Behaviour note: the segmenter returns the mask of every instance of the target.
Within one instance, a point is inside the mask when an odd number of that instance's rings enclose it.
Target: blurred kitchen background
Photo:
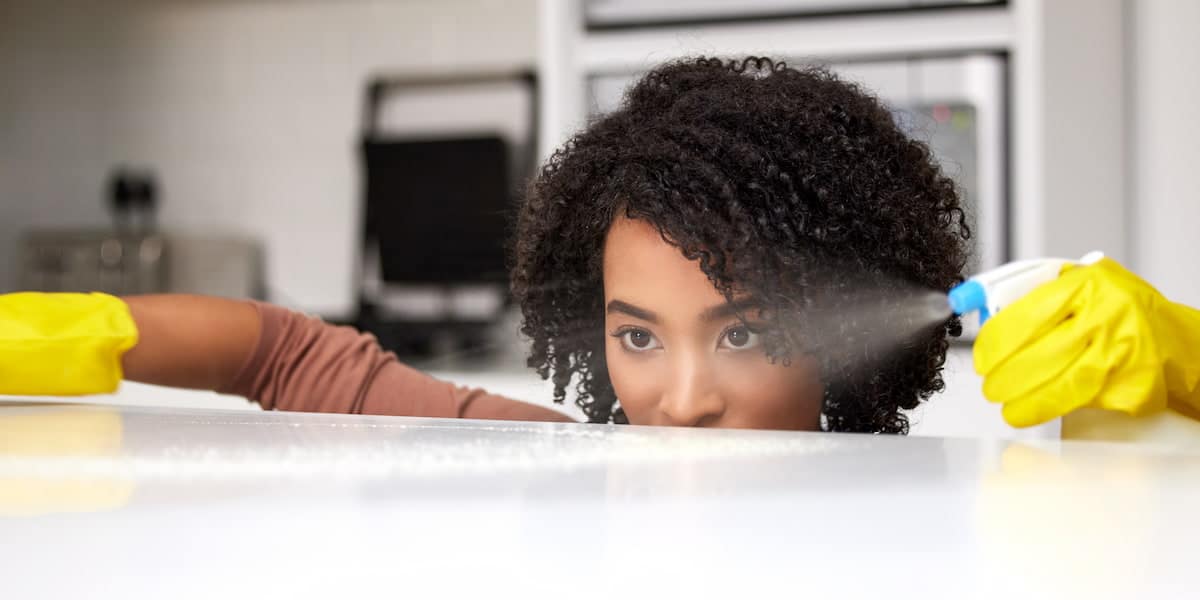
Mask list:
[[[0,290],[101,290],[117,293],[188,292],[263,299],[371,331],[407,361],[444,378],[533,402],[548,402],[550,388],[524,367],[515,309],[505,292],[504,254],[509,212],[535,166],[574,130],[618,104],[624,87],[652,64],[680,56],[757,54],[827,65],[879,93],[909,133],[930,143],[965,194],[977,232],[972,269],[1037,255],[1077,256],[1099,248],[1134,269],[1174,300],[1200,306],[1200,248],[1194,232],[1200,222],[1200,2],[1189,0],[1013,0],[1009,2],[886,0],[169,0],[0,0]],[[915,433],[1055,438],[1057,425],[1016,432],[983,399],[971,367],[969,337],[953,350],[947,366],[948,390],[914,415]],[[245,400],[129,384],[108,402],[247,407]]]

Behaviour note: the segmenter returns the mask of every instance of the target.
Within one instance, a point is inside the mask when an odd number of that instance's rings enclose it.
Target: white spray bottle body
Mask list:
[[[1090,252],[1078,261],[1065,259],[1049,258],[1031,259],[1011,262],[973,276],[950,291],[949,298],[951,309],[959,316],[978,311],[980,325],[1003,308],[1024,296],[1039,286],[1057,278],[1066,264],[1091,264],[1103,258],[1103,252]]]

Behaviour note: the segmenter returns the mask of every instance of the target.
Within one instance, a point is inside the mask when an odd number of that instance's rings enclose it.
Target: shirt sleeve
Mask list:
[[[261,324],[261,332],[255,348],[235,379],[222,393],[241,395],[259,403],[266,410],[510,420],[572,422],[571,418],[557,411],[441,381],[400,362],[395,355],[382,349],[372,335],[359,332],[352,328],[327,324],[316,318],[275,306],[254,302]]]

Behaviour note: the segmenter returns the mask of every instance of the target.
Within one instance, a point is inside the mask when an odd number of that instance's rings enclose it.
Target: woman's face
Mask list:
[[[769,361],[756,334],[737,319],[730,306],[702,272],[697,261],[687,261],[678,248],[665,242],[652,224],[618,216],[607,235],[603,260],[605,304],[606,356],[610,378],[621,406],[632,424],[804,430],[818,430],[823,392],[814,358],[807,356],[794,357],[789,366]],[[752,305],[742,308],[751,326],[758,310]]]

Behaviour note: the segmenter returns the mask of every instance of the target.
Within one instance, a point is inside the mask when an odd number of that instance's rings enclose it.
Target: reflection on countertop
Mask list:
[[[997,441],[810,433],[704,430],[263,412],[37,404],[0,401],[0,536],[6,586],[20,597],[96,596],[98,580],[111,597],[134,598],[170,593],[186,580],[189,595],[383,596],[403,590],[435,589],[447,595],[564,589],[579,585],[587,565],[621,577],[597,577],[580,596],[610,596],[635,588],[639,593],[789,595],[798,588],[840,596],[941,597],[1172,595],[1188,583],[1200,528],[1192,516],[1200,498],[1200,454],[1129,444]],[[72,577],[54,576],[69,564]]]

